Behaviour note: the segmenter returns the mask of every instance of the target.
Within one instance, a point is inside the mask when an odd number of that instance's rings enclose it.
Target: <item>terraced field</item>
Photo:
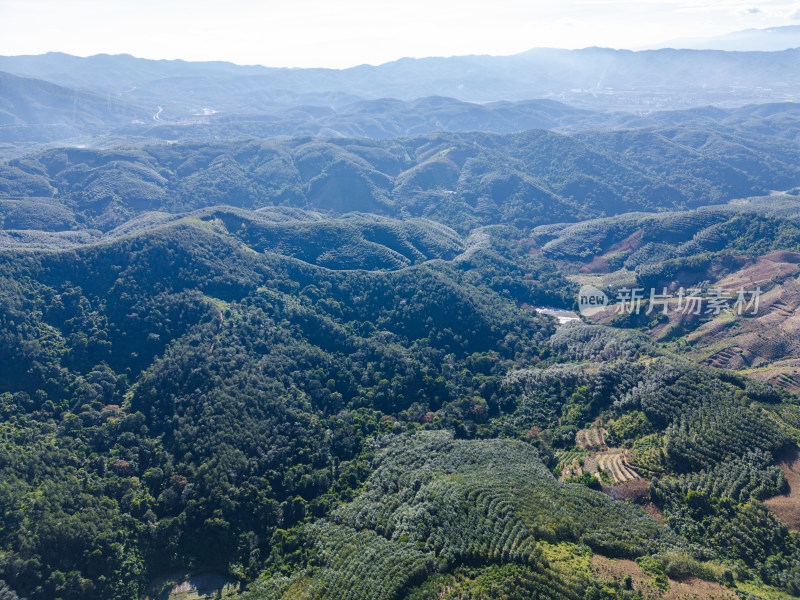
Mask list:
[[[560,478],[562,481],[573,477],[578,477],[585,473],[590,473],[603,482],[602,473],[605,472],[614,485],[641,478],[628,462],[628,451],[621,448],[609,448],[606,443],[607,432],[603,427],[595,426],[580,430],[576,435],[576,444],[583,452],[573,450],[564,454],[560,457],[559,466],[561,470]],[[591,452],[587,457],[586,452]]]
[[[563,473],[564,469],[573,469],[573,464],[580,467],[580,459],[586,455],[585,453],[580,451],[570,450],[558,456],[558,461],[556,470]],[[573,475],[567,475],[568,477]]]
[[[576,445],[580,448],[585,450],[607,448],[605,440],[607,432],[603,427],[594,426],[593,427],[580,430],[576,435]]]
[[[688,334],[686,338],[691,344],[690,356],[694,356],[702,364],[719,368],[736,369],[751,367],[764,367],[776,360],[800,357],[800,345],[798,335],[800,331],[800,287],[795,278],[797,271],[797,257],[792,253],[778,253],[761,257],[752,264],[721,279],[714,285],[732,292],[739,286],[748,289],[760,288],[763,292],[760,297],[757,314],[732,315],[724,313],[699,326]],[[793,390],[796,383],[788,380],[775,380],[775,384]]]
[[[718,352],[716,352],[700,363],[706,366],[713,366],[719,368],[729,368],[733,360],[742,356],[743,350],[737,346],[731,346],[733,347],[725,348]]]
[[[602,472],[606,473],[613,484],[623,483],[641,478],[628,461],[627,451],[619,448],[614,448],[595,453],[584,459],[582,465],[580,457],[574,458],[570,461],[564,463],[560,477],[562,481],[574,477],[578,477],[587,472],[593,475],[603,482]]]
[[[609,473],[614,484],[623,483],[640,478],[638,474],[632,469],[627,460],[627,451],[615,449],[608,452],[596,455],[595,459],[598,470],[604,470]]]
[[[750,290],[760,289],[757,311],[753,315],[751,306],[743,307],[743,314],[724,311],[710,319],[704,303],[699,315],[685,314],[679,310],[676,297],[670,300],[666,319],[660,319],[648,332],[655,339],[666,340],[679,338],[678,346],[685,349],[687,357],[703,365],[730,370],[746,369],[749,376],[767,381],[794,393],[800,393],[800,369],[788,369],[783,366],[789,360],[800,362],[800,252],[776,252],[747,260],[741,265],[734,261],[717,267],[719,273],[708,271],[707,275],[710,288],[719,288],[727,291],[729,297],[735,298],[739,289]],[[591,321],[610,325],[618,309],[610,305],[591,316]],[[776,366],[776,371],[765,375],[762,371]]]
[[[769,378],[770,383],[783,388],[792,393],[796,394],[800,393],[800,372],[794,369],[791,373],[785,372],[779,372],[773,377]]]

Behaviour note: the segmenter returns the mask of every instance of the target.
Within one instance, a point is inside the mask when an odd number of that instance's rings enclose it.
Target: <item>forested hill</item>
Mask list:
[[[0,164],[0,198],[4,214],[30,215],[32,221],[55,223],[48,228],[109,230],[146,211],[178,213],[209,206],[224,205],[254,209],[274,204],[337,213],[359,211],[400,218],[429,217],[464,232],[477,225],[505,223],[523,227],[633,211],[688,208],[797,187],[800,161],[798,117],[778,108],[757,119],[743,119],[731,125],[650,128],[566,135],[537,130],[516,134],[438,133],[386,141],[298,138],[275,142],[256,141],[210,145],[186,144],[115,148],[110,150],[56,149]],[[24,217],[12,219],[6,228],[27,229]]]
[[[541,293],[542,302],[558,302],[546,292],[570,288],[548,265],[524,258],[520,265],[486,249],[456,263],[429,263],[390,273],[320,269],[294,259],[253,251],[227,236],[195,226],[181,225],[74,251],[1,253],[0,401],[4,434],[0,454],[2,513],[0,577],[27,598],[137,598],[151,578],[171,569],[205,567],[251,579],[258,574],[278,532],[327,513],[333,505],[352,496],[371,468],[366,439],[383,431],[405,430],[394,421],[402,415],[412,429],[426,421],[474,435],[500,407],[503,374],[516,361],[531,361],[553,329],[550,321],[518,306]]]
[[[797,398],[771,386],[674,357],[639,333],[579,323],[559,328],[528,305],[570,306],[576,289],[550,260],[530,254],[517,229],[487,226],[477,246],[442,225],[363,216],[329,220],[318,213],[273,208],[271,220],[243,210],[222,207],[72,249],[0,251],[0,409],[4,422],[0,448],[0,578],[22,598],[133,600],[174,572],[217,573],[244,590],[244,598],[294,598],[304,589],[327,598],[434,598],[449,588],[482,593],[498,585],[516,600],[536,593],[580,599],[588,588],[633,600],[636,588],[660,596],[690,577],[722,594],[727,585],[767,585],[777,593],[800,593],[800,539],[761,502],[788,489],[776,462],[800,437]],[[598,460],[597,450],[580,445],[589,434],[616,446],[601,451],[651,479],[652,511],[665,519],[663,525],[638,507],[612,499],[621,466],[573,477],[572,466]],[[621,558],[635,580],[597,569]]]

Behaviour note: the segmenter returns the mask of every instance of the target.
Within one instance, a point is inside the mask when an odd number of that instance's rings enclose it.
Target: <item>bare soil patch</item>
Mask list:
[[[608,495],[617,500],[630,500],[637,503],[644,503],[648,497],[649,493],[649,480],[643,479],[633,479],[610,486],[605,490]]]
[[[643,244],[643,230],[639,229],[624,239],[614,244],[608,248],[607,253],[612,253],[622,251],[634,251],[639,249]]]
[[[610,266],[607,260],[600,256],[595,256],[591,261],[579,269],[578,273],[591,274],[605,274],[610,272]]]
[[[793,448],[780,457],[780,467],[790,487],[789,493],[768,499],[764,502],[789,528],[795,531],[800,531],[800,449]]]
[[[602,578],[621,582],[626,576],[630,576],[634,590],[642,591],[647,598],[662,598],[666,600],[681,600],[690,598],[700,600],[733,600],[738,598],[735,592],[717,583],[691,578],[681,581],[669,580],[669,590],[664,592],[655,587],[651,578],[644,573],[634,561],[621,559],[613,560],[596,554],[591,558],[591,563],[595,570],[596,574]]]
[[[647,503],[642,504],[642,508],[651,516],[657,521],[662,524],[666,524],[666,522],[663,513],[657,506],[650,502],[645,502]]]

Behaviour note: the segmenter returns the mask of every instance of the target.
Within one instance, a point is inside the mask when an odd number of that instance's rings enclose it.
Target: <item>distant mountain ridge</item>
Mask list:
[[[707,50],[655,50],[638,52],[600,48],[569,50],[539,48],[511,56],[460,56],[445,58],[403,59],[377,66],[363,65],[347,69],[294,69],[236,65],[231,63],[141,59],[128,55],[99,55],[82,58],[61,53],[0,57],[0,157],[20,156],[46,146],[63,145],[96,147],[186,141],[211,143],[249,139],[270,139],[301,136],[387,139],[439,131],[486,131],[506,134],[535,128],[569,132],[591,129],[612,129],[660,125],[668,110],[693,110],[690,119],[705,122],[726,116],[708,116],[715,110],[800,100],[800,49],[777,52],[730,52]]]
[[[406,100],[433,95],[447,96],[467,101],[482,102],[549,97],[593,107],[657,108],[714,104],[737,105],[757,101],[800,98],[800,49],[777,53],[704,51],[663,49],[636,52],[593,47],[577,50],[537,48],[512,56],[458,56],[446,58],[402,59],[376,66],[363,65],[347,69],[296,69],[242,66],[221,62],[154,61],[123,55],[99,55],[83,58],[56,53],[33,56],[0,56],[0,69],[17,75],[44,79],[58,84],[115,94],[122,100],[131,102],[148,101],[175,111],[194,111],[204,108],[227,112],[260,112],[259,105],[276,93],[305,94],[344,94],[370,99],[390,97]]]
[[[568,133],[593,130],[605,131],[676,125],[701,127],[714,123],[727,126],[755,119],[772,121],[765,125],[777,135],[784,136],[794,131],[794,118],[800,105],[789,103],[759,103],[737,108],[704,106],[678,110],[648,111],[592,110],[549,99],[479,103],[462,101],[452,97],[430,96],[406,100],[394,98],[365,99],[351,94],[315,92],[304,94],[282,91],[266,92],[255,105],[233,107],[241,112],[217,112],[210,109],[181,114],[178,109],[165,109],[154,101],[124,102],[115,94],[80,91],[41,80],[26,78],[0,72],[0,157],[20,156],[48,146],[112,147],[122,145],[184,142],[217,143],[231,141],[296,137],[388,139],[439,132],[481,131],[504,134],[539,129]],[[774,120],[789,117],[786,128],[775,128]]]
[[[781,51],[800,47],[800,24],[779,27],[761,28],[752,28],[715,37],[702,39],[679,39],[663,44],[670,47],[685,49],[697,49],[735,51],[749,51],[772,52]]]

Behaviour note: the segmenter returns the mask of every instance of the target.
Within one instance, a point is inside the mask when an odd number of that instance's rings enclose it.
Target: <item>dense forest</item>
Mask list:
[[[162,122],[135,144],[134,133],[101,147],[37,148],[0,162],[0,600],[160,600],[200,575],[225,582],[212,592],[246,600],[308,598],[387,600],[490,598],[636,599],[673,597],[698,588],[718,597],[800,598],[800,523],[775,502],[797,503],[792,463],[800,439],[800,352],[794,315],[800,307],[800,114],[794,104],[657,113],[598,113],[545,101],[473,106],[447,99],[355,101],[341,97],[332,113],[316,113],[308,136],[238,134],[235,125],[209,120],[196,138]],[[612,297],[621,289],[756,288],[765,293],[762,307],[745,316],[701,311],[686,319],[662,312],[575,314],[582,285],[598,286]],[[89,91],[73,100],[85,108],[77,129],[140,116],[135,105],[114,104]],[[40,89],[58,109],[68,92],[8,77],[19,113],[27,90]],[[345,121],[360,138],[327,135]],[[548,128],[519,130],[513,123],[534,120]],[[465,132],[459,122],[499,132]],[[146,71],[171,67],[131,62]]]
[[[584,565],[593,554],[637,560],[657,578],[701,577],[722,583],[755,582],[800,594],[798,539],[759,502],[787,489],[774,460],[797,439],[777,408],[797,406],[795,398],[777,388],[678,359],[638,332],[577,323],[561,327],[528,305],[572,306],[576,289],[552,259],[534,254],[512,228],[485,228],[477,245],[442,226],[377,219],[265,218],[227,208],[169,221],[102,241],[54,251],[6,250],[0,257],[2,304],[0,399],[3,416],[1,578],[20,598],[137,598],[153,578],[171,570],[212,570],[236,579],[246,598],[296,597],[298,588],[327,597],[393,598],[407,593],[422,594],[441,576],[472,566],[496,564],[515,570],[518,590],[554,590],[568,598],[609,586],[589,570],[555,568],[548,555],[566,552]],[[557,482],[561,456],[576,448],[576,434],[600,418],[618,444],[630,446],[632,467],[653,478],[651,497],[667,518],[664,527],[638,507],[610,499],[591,481]],[[405,260],[366,262],[366,240]],[[339,251],[334,270],[321,256]],[[370,571],[349,557],[355,547]],[[614,594],[634,597],[622,584]],[[757,550],[746,539],[767,540]]]

